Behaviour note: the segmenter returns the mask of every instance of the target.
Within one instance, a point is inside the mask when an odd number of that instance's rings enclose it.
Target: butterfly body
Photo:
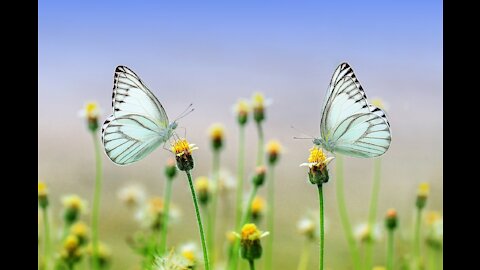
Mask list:
[[[177,121],[170,122],[163,107],[159,101],[137,75],[130,69],[124,66],[118,66],[115,70],[112,103],[113,113],[107,118],[102,127],[102,140],[106,154],[113,162],[119,165],[126,165],[140,160],[156,149],[159,145],[164,144],[172,137],[177,126]]]
[[[334,72],[325,98],[320,126],[320,137],[313,140],[314,144],[320,146],[326,150],[333,153],[339,153],[355,157],[367,158],[376,157],[384,154],[388,150],[391,140],[391,136],[390,125],[383,110],[368,103],[366,95],[351,67],[346,63],[341,63]]]

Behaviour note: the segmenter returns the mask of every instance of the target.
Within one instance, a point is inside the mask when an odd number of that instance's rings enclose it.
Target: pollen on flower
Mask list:
[[[224,135],[224,127],[223,125],[219,123],[214,123],[216,124],[212,124],[209,129],[209,133],[212,140],[219,140],[223,139]]]
[[[47,196],[48,192],[47,186],[45,182],[40,181],[39,183],[38,181],[38,195],[39,197],[43,196]]]
[[[310,154],[308,160],[309,163],[315,163],[318,165],[324,164],[326,160],[326,156],[322,150],[322,149],[315,146],[310,149]]]
[[[185,154],[189,154],[189,156],[192,152],[194,150],[199,149],[193,144],[189,144],[187,140],[185,139],[179,139],[172,144],[172,152],[173,152],[178,156],[184,155]]]
[[[240,99],[235,105],[234,109],[237,114],[243,115],[247,115],[250,110],[250,108],[247,100],[243,99]]]
[[[277,155],[281,153],[282,151],[282,146],[278,140],[270,140],[267,144],[266,148],[269,155]]]
[[[257,214],[263,211],[265,207],[265,201],[262,197],[258,196],[256,196],[252,202],[251,206],[251,210],[252,214]]]
[[[429,188],[430,190],[429,184],[425,182],[421,183],[420,183],[418,187],[418,193],[417,193],[419,197],[427,197],[429,193]]]
[[[83,210],[85,207],[85,202],[77,195],[70,195],[63,198],[63,203],[64,207],[68,209]]]
[[[244,240],[250,240],[252,241],[257,240],[261,238],[261,233],[257,228],[255,224],[251,223],[247,224],[246,224],[242,227],[241,234],[241,239]]]
[[[265,105],[265,99],[262,93],[258,92],[255,92],[253,95],[252,101],[254,109],[255,108],[260,108],[260,109],[264,107]]]
[[[195,182],[195,187],[197,191],[202,192],[208,192],[209,188],[209,181],[207,177],[201,176],[203,177],[198,177]]]
[[[86,224],[85,223],[80,221],[81,222],[78,222],[73,225],[72,224],[71,230],[70,230],[72,234],[78,237],[84,237],[86,236],[88,232],[88,228]]]
[[[70,235],[65,239],[64,244],[64,248],[68,251],[70,252],[76,250],[78,246],[79,242],[77,236],[73,235]]]

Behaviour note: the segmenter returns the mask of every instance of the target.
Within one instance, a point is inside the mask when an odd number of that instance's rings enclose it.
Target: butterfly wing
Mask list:
[[[124,165],[138,161],[146,156],[168,139],[168,118],[163,107],[153,94],[133,71],[124,66],[118,66],[115,71],[112,101],[113,113],[105,122],[102,128],[102,141],[107,155],[115,164]]]
[[[321,131],[321,135],[329,150],[355,157],[361,157],[366,158],[379,156],[385,153],[388,149],[390,145],[391,139],[390,125],[383,110],[372,105],[368,104],[366,96],[351,67],[346,63],[342,63],[336,69],[332,77],[325,101],[320,127]]]

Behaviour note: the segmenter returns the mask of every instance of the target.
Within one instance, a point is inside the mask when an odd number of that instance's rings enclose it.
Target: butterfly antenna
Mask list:
[[[193,104],[194,103],[190,103],[188,107],[174,120],[177,121],[183,118],[189,114],[194,111],[194,108],[192,108]]]
[[[302,136],[304,136],[304,137],[300,137],[294,136],[293,139],[314,139],[316,138],[310,135],[306,134],[307,133],[300,130],[292,125],[291,124],[291,128],[301,133]]]

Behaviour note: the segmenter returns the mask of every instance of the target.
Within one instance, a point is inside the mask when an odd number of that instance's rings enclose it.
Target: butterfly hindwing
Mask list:
[[[391,140],[390,125],[383,110],[372,105],[368,104],[365,94],[351,67],[346,63],[342,63],[336,69],[332,77],[323,110],[320,128],[322,138],[327,142],[327,147],[330,151],[344,154],[355,157],[374,157],[382,155],[388,150]]]

